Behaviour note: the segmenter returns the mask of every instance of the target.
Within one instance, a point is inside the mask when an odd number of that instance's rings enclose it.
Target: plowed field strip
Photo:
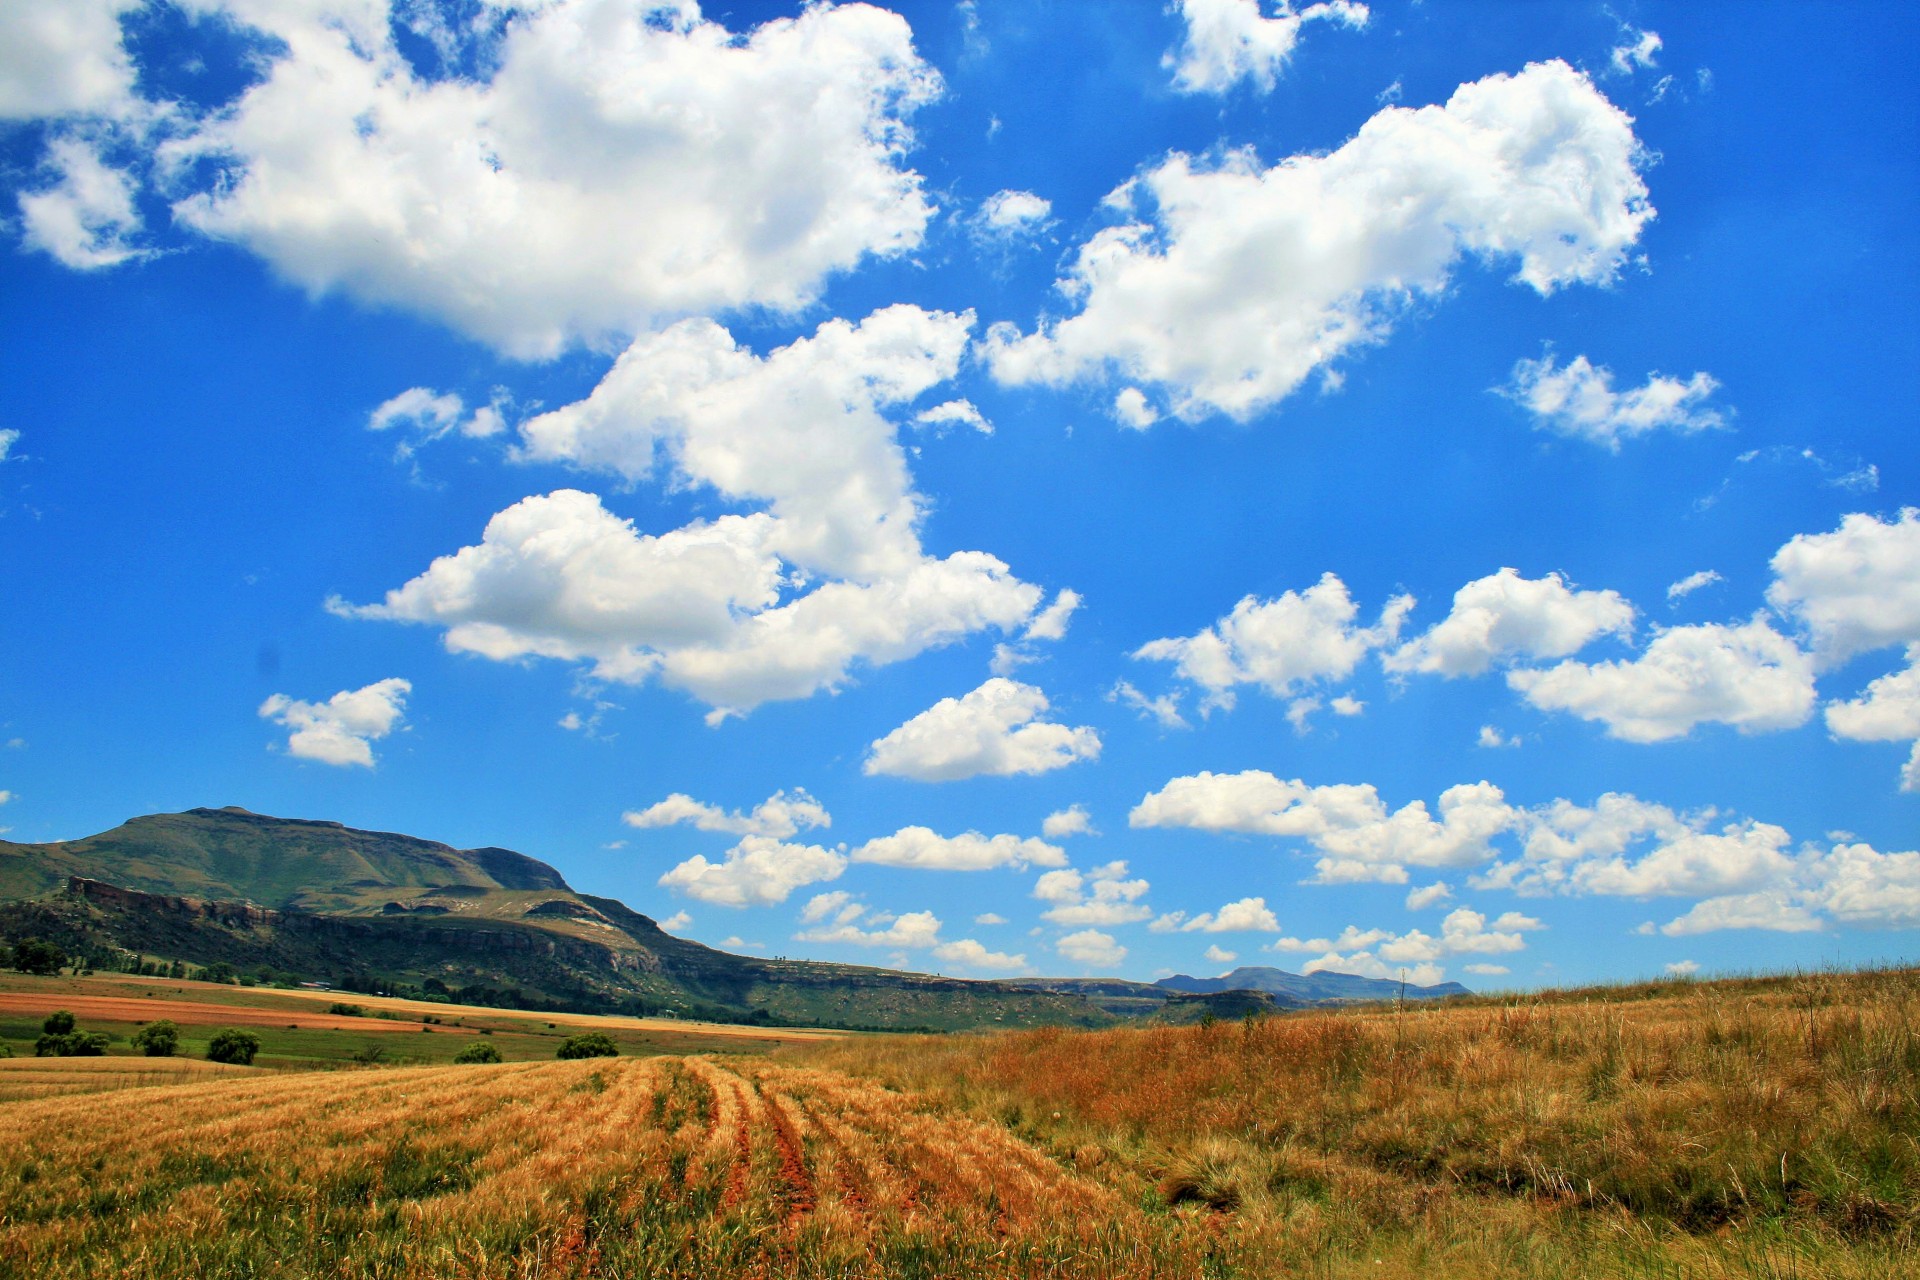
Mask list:
[[[11,992],[0,992],[0,1014],[39,1018],[60,1010],[71,1011],[83,1026],[92,1022],[140,1023],[163,1019],[190,1026],[241,1026],[296,1027],[302,1030],[347,1030],[374,1033],[419,1033],[420,1022],[338,1015],[296,1008],[275,1009],[213,1003],[134,998]],[[473,1029],[443,1024],[434,1030],[459,1036],[478,1034]]]

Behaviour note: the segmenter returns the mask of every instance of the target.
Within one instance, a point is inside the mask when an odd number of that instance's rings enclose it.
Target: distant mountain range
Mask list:
[[[676,937],[617,900],[577,893],[553,866],[504,848],[461,849],[405,835],[357,830],[336,822],[275,818],[229,807],[139,817],[101,835],[45,844],[0,843],[0,939],[46,938],[102,967],[182,963],[269,980],[322,982],[351,991],[396,990],[470,1003],[606,1012],[671,1013],[715,1019],[887,1029],[1106,1024],[1125,1017],[1180,1021],[1333,1002],[1394,998],[1399,983],[1330,973],[1299,975],[1250,966],[1213,980],[1176,976],[1151,985],[1116,979],[965,980],[861,966],[739,956]],[[1460,984],[1406,988],[1410,999],[1466,993]]]

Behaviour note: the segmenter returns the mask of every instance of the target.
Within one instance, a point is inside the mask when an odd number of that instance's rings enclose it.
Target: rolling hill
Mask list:
[[[742,957],[674,936],[617,900],[577,893],[551,865],[505,848],[460,849],[411,836],[358,830],[334,822],[276,818],[231,807],[138,817],[97,836],[45,844],[0,843],[0,937],[43,936],[107,964],[131,955],[320,982],[357,990],[407,989],[470,1002],[597,1011],[672,1012],[712,1018],[862,1027],[947,1029],[974,1026],[1097,1025],[1112,1019],[1076,995],[1033,991],[1010,983],[964,980],[860,966]]]

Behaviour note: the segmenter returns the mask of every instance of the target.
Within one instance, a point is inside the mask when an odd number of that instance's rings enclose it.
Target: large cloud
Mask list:
[[[1797,727],[1811,716],[1815,701],[1813,660],[1758,616],[1744,625],[1703,624],[1663,630],[1636,659],[1589,664],[1570,660],[1547,669],[1508,672],[1507,683],[1539,709],[1567,711],[1605,724],[1610,736],[1633,742],[1656,742],[1685,736],[1697,723],[1724,723],[1748,733]]]
[[[867,775],[890,775],[926,781],[951,781],[983,775],[1004,776],[1043,773],[1098,756],[1101,744],[1098,734],[1088,726],[1073,727],[1041,719],[1049,703],[1041,689],[996,676],[961,698],[945,698],[873,743],[863,767]]]
[[[1254,683],[1275,696],[1286,696],[1306,684],[1346,677],[1370,650],[1396,640],[1402,620],[1415,603],[1409,595],[1390,600],[1374,627],[1358,625],[1359,610],[1341,579],[1328,572],[1312,587],[1265,601],[1245,596],[1227,616],[1194,636],[1154,640],[1134,651],[1133,658],[1172,661],[1181,676],[1207,691],[1206,706],[1232,706],[1236,686]]]
[[[768,510],[700,522],[658,536],[641,534],[586,493],[569,490],[529,498],[493,518],[481,543],[445,557],[374,606],[335,606],[345,613],[443,626],[449,647],[501,659],[538,656],[592,662],[599,678],[637,683],[654,676],[727,712],[838,686],[858,663],[895,662],[988,628],[1012,629],[1032,616],[1042,594],[989,554],[963,551],[938,560],[925,554],[917,532],[922,510],[891,422],[882,415],[954,373],[972,319],[905,306],[882,309],[857,325],[837,320],[763,358],[742,349],[717,324],[692,320],[634,343],[589,398],[535,418],[521,428],[529,457],[707,487],[733,501],[764,504]]]
[[[372,768],[374,761],[371,743],[389,735],[404,719],[405,702],[412,689],[410,682],[397,677],[382,680],[356,690],[340,691],[324,702],[312,703],[276,693],[263,702],[257,714],[291,730],[285,749],[292,756],[338,766],[357,765]]]
[[[1463,85],[1444,106],[1382,109],[1347,144],[1324,156],[1298,155],[1268,168],[1246,150],[1209,165],[1175,153],[1111,197],[1124,208],[1150,197],[1154,213],[1100,232],[1082,247],[1061,287],[1081,304],[1077,313],[1023,336],[1010,325],[994,325],[985,344],[994,375],[1003,382],[1058,384],[1107,371],[1162,389],[1174,413],[1192,420],[1217,412],[1243,419],[1284,398],[1312,373],[1355,347],[1383,339],[1410,302],[1440,295],[1462,257],[1517,261],[1516,279],[1543,294],[1574,283],[1605,284],[1616,275],[1652,214],[1638,170],[1643,155],[1628,118],[1564,62],[1548,62]]]
[[[574,341],[635,333],[674,317],[753,305],[791,310],[812,302],[829,274],[917,245],[932,211],[918,176],[898,163],[913,139],[905,120],[940,91],[939,77],[916,55],[905,19],[869,5],[813,6],[740,35],[702,18],[697,4],[554,0],[473,24],[435,26],[445,72],[425,76],[396,48],[388,6],[375,0],[292,5],[270,0],[194,0],[191,9],[221,13],[259,31],[268,73],[237,101],[166,145],[161,158],[180,176],[214,170],[213,180],[174,205],[177,219],[207,235],[244,244],[297,284],[425,314],[519,356],[549,356]],[[95,87],[63,94],[77,106],[110,96],[115,68],[107,64]]]
[[[1420,799],[1390,813],[1372,784],[1318,786],[1280,779],[1264,771],[1252,770],[1230,775],[1207,772],[1174,779],[1142,800],[1129,814],[1130,827],[1167,827],[1291,837],[1307,840],[1318,853],[1317,878],[1324,882],[1367,881],[1405,883],[1408,867],[1456,867],[1476,864],[1492,856],[1488,841],[1515,825],[1520,813],[1507,804],[1500,789],[1488,782],[1451,787],[1440,795],[1437,820]]]
[[[1626,634],[1635,615],[1632,606],[1615,592],[1571,590],[1556,572],[1536,580],[1525,579],[1510,567],[1464,585],[1455,594],[1449,616],[1428,631],[1382,659],[1388,671],[1434,673],[1450,677],[1481,674],[1497,661],[1520,657],[1535,659],[1568,657],[1601,634]]]
[[[680,863],[659,878],[659,884],[705,902],[739,908],[777,904],[786,900],[795,890],[810,884],[833,880],[843,873],[848,863],[844,854],[817,846],[787,843],[770,836],[753,835],[745,837],[716,863],[699,854]]]
[[[1813,639],[1814,652],[1824,666],[1837,665],[1857,653],[1898,644],[1920,642],[1920,509],[1908,507],[1891,523],[1865,513],[1848,514],[1833,533],[1797,535],[1778,550],[1770,563],[1776,580],[1767,591],[1768,602],[1801,622]]]
[[[121,42],[120,15],[140,7],[145,0],[9,0],[0,7],[0,120],[96,115],[119,116],[133,105],[134,68]]]

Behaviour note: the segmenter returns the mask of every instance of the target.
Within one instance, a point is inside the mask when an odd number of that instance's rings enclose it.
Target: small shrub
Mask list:
[[[385,1047],[377,1042],[368,1042],[362,1048],[351,1055],[353,1061],[362,1065],[377,1065],[385,1061]]]
[[[259,1037],[251,1032],[234,1029],[224,1029],[215,1033],[208,1045],[207,1056],[209,1061],[237,1065],[251,1065],[260,1046]]]
[[[179,1041],[179,1032],[176,1024],[169,1020],[157,1020],[144,1027],[132,1037],[132,1045],[148,1057],[170,1057],[176,1053]]]
[[[454,1058],[454,1062],[460,1064],[479,1064],[498,1063],[502,1061],[502,1055],[496,1046],[486,1041],[478,1041],[463,1048]]]
[[[364,1007],[357,1004],[336,1001],[330,1004],[327,1011],[330,1015],[341,1016],[365,1016]]]
[[[43,1022],[42,1030],[44,1034],[51,1036],[65,1035],[74,1032],[77,1023],[76,1017],[70,1011],[60,1010],[49,1015]]]
[[[587,1033],[567,1038],[557,1050],[557,1058],[567,1060],[618,1056],[618,1046],[604,1033]]]

